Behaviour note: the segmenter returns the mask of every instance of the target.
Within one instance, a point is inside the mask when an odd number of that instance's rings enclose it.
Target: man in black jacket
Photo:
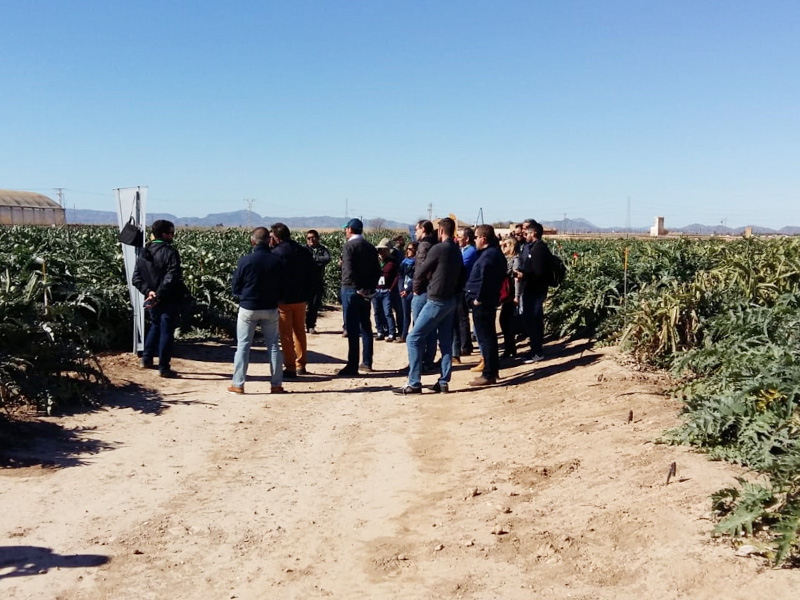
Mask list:
[[[520,254],[520,268],[516,274],[522,285],[521,301],[522,317],[524,327],[530,339],[530,355],[524,362],[528,364],[543,360],[544,319],[543,305],[547,295],[551,268],[552,256],[547,244],[542,241],[543,229],[542,225],[533,219],[529,219],[524,222],[527,243],[523,247]]]
[[[154,368],[153,357],[158,356],[158,367],[161,377],[175,378],[179,375],[170,368],[174,341],[174,333],[180,317],[180,307],[187,294],[187,289],[183,280],[179,253],[172,245],[176,229],[172,222],[165,220],[155,220],[152,226],[153,240],[147,244],[137,259],[132,280],[133,285],[145,296],[145,306],[149,312],[151,324],[145,340],[141,362],[142,368]]]
[[[279,340],[279,319],[278,304],[285,287],[286,274],[281,260],[270,251],[270,233],[265,227],[259,227],[253,230],[250,240],[254,251],[239,259],[232,281],[232,294],[239,298],[239,309],[237,319],[237,338],[238,342],[234,360],[234,370],[232,382],[228,389],[230,393],[243,394],[252,343],[256,328],[260,325],[264,342],[270,358],[271,376],[271,393],[281,393],[285,391],[282,386],[283,376],[283,356]]]
[[[307,333],[316,334],[316,324],[319,312],[323,302],[325,291],[324,275],[326,267],[331,260],[331,256],[329,251],[324,245],[320,244],[320,238],[319,233],[316,229],[311,229],[306,232],[306,244],[313,257],[316,267],[313,285],[312,295],[308,303],[306,317],[306,329]]]
[[[491,225],[482,225],[477,228],[475,239],[478,257],[471,270],[465,289],[466,304],[472,309],[474,326],[484,365],[481,376],[469,382],[473,386],[482,386],[496,383],[499,372],[499,356],[496,326],[496,315],[502,284],[506,274],[507,262],[499,247],[498,240]]]
[[[363,237],[363,223],[358,219],[352,219],[345,225],[345,233],[347,240],[342,249],[341,299],[348,342],[348,354],[346,366],[338,372],[338,376],[347,377],[358,375],[358,370],[372,371],[373,341],[370,317],[371,300],[374,295],[381,271],[376,248]],[[363,358],[359,366],[359,336],[363,344]]]
[[[438,331],[439,348],[442,354],[440,379],[431,388],[434,392],[443,393],[448,392],[452,365],[452,341],[457,292],[463,288],[464,278],[464,268],[460,249],[453,239],[455,231],[455,222],[449,218],[442,218],[439,223],[439,243],[429,248],[424,263],[415,267],[414,281],[423,280],[427,283],[427,300],[414,323],[413,329],[406,339],[409,359],[409,373],[407,385],[393,391],[400,395],[421,393],[422,389],[421,378],[425,343],[430,334]]]
[[[416,255],[415,274],[413,281],[413,295],[411,303],[412,320],[415,324],[427,300],[428,277],[418,277],[419,270],[424,263],[431,248],[438,243],[437,235],[434,231],[433,224],[428,220],[419,220],[415,227],[415,233],[418,243]],[[423,353],[423,371],[431,372],[436,369],[434,362],[436,351],[436,331],[432,330],[425,341]]]
[[[305,374],[307,361],[307,342],[305,324],[306,304],[313,292],[313,284],[316,267],[310,250],[293,240],[289,229],[285,224],[278,222],[271,226],[271,243],[274,253],[281,261],[287,274],[286,284],[278,305],[279,315],[279,328],[285,368],[283,375],[286,379],[296,378],[298,374]]]

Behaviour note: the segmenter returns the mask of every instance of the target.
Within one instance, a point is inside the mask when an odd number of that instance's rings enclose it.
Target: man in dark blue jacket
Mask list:
[[[484,367],[480,376],[468,383],[473,386],[482,386],[496,383],[499,373],[499,356],[496,326],[496,313],[499,302],[501,287],[506,274],[507,262],[499,247],[499,242],[491,225],[482,225],[477,228],[475,241],[478,252],[478,258],[474,264],[465,288],[466,301],[473,314],[473,321],[479,346],[482,354]]]
[[[238,343],[234,361],[234,370],[232,383],[228,391],[235,394],[243,394],[251,347],[256,328],[260,325],[265,345],[269,354],[271,371],[271,393],[281,393],[285,391],[282,386],[283,376],[283,357],[279,340],[279,321],[278,304],[285,288],[286,276],[282,261],[269,250],[270,234],[266,228],[258,227],[251,233],[251,243],[253,251],[240,259],[232,279],[232,294],[238,297],[240,305],[237,320],[237,335]]]

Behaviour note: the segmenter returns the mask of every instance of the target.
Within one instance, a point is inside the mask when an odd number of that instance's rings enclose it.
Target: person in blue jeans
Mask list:
[[[279,338],[279,317],[278,304],[285,285],[286,273],[282,260],[270,251],[270,232],[264,227],[258,227],[252,232],[250,241],[254,251],[239,260],[232,278],[232,294],[239,298],[239,308],[237,318],[237,348],[234,359],[234,371],[231,384],[228,388],[228,393],[245,394],[244,388],[252,344],[256,328],[260,326],[269,357],[271,372],[271,393],[283,393],[283,358]]]
[[[377,251],[363,236],[363,223],[358,219],[352,219],[345,225],[345,233],[347,240],[342,249],[341,299],[348,344],[347,364],[336,374],[341,377],[358,376],[359,370],[372,371],[373,343],[370,315],[371,299],[375,294],[375,290],[381,273]],[[358,360],[359,352],[359,338],[363,346],[363,357],[360,365]]]
[[[449,218],[444,218],[439,221],[438,236],[441,243],[431,246],[423,263],[415,268],[415,284],[419,278],[427,282],[426,301],[417,315],[411,333],[406,337],[409,361],[409,374],[407,384],[393,391],[397,395],[417,394],[423,392],[421,379],[426,340],[432,334],[438,332],[439,347],[442,354],[441,371],[438,380],[431,388],[435,393],[448,393],[452,366],[452,346],[453,324],[457,293],[464,285],[464,268],[460,250],[452,238],[455,232],[455,222]]]
[[[391,251],[389,238],[383,238],[376,247],[378,252],[381,271],[376,290],[376,294],[372,301],[375,312],[375,321],[377,332],[376,340],[395,341],[396,325],[393,310],[393,298],[398,282],[398,265]]]
[[[398,285],[400,289],[399,294],[401,298],[403,320],[402,321],[399,332],[399,341],[405,342],[411,325],[411,320],[412,314],[411,310],[412,300],[414,296],[413,291],[413,278],[416,260],[417,242],[410,242],[406,248],[406,255],[400,264]]]

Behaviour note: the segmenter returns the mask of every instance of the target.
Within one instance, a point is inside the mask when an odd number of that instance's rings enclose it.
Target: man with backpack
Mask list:
[[[534,219],[527,219],[523,224],[526,240],[520,252],[520,266],[515,275],[521,284],[521,311],[524,328],[530,339],[530,353],[524,363],[531,364],[543,360],[544,320],[543,306],[552,277],[552,254],[546,243],[542,241],[543,231],[543,226]]]

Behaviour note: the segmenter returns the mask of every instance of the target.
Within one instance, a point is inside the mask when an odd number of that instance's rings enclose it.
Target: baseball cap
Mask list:
[[[355,233],[359,233],[363,232],[363,224],[361,220],[356,218],[352,218],[342,228],[349,228]]]

